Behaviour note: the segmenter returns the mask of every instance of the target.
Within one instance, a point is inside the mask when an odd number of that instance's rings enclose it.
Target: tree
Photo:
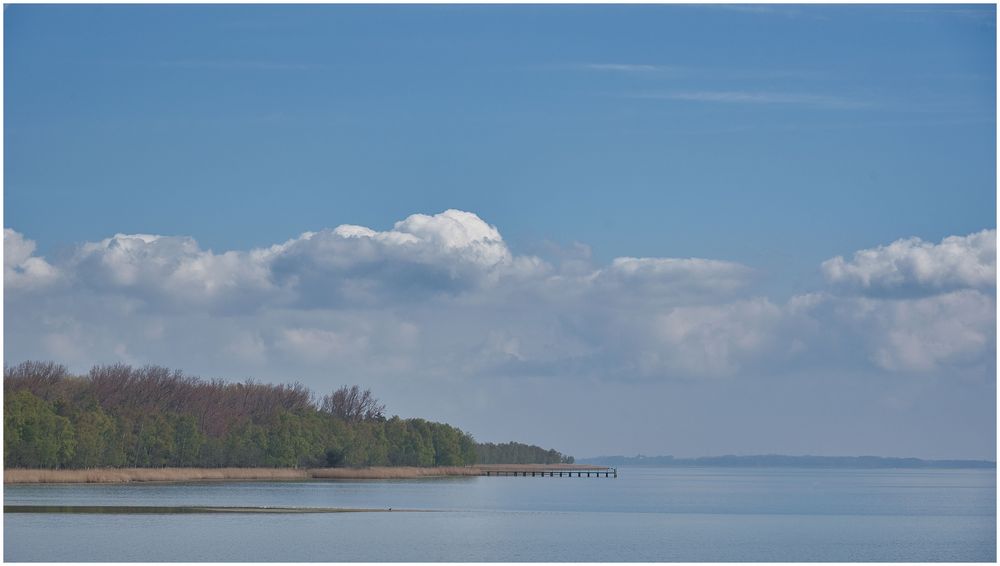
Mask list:
[[[6,397],[4,403],[5,467],[29,467],[56,468],[69,464],[74,454],[76,442],[74,429],[69,419],[56,414],[50,405],[27,390],[22,390]]]
[[[197,464],[199,455],[205,438],[198,430],[195,418],[190,415],[174,416],[174,451],[172,464],[180,466],[193,466]]]
[[[175,449],[175,432],[172,425],[162,413],[156,412],[146,416],[140,421],[133,458],[134,466],[139,467],[163,467],[172,462]]]
[[[48,362],[27,362],[4,369],[4,463],[7,467],[74,468],[135,466],[144,467],[175,466],[355,466],[396,465],[419,466],[505,463],[573,461],[559,452],[521,444],[477,444],[470,435],[450,425],[418,419],[385,418],[385,406],[367,389],[345,386],[318,400],[302,384],[271,385],[249,380],[242,383],[203,379],[158,366],[133,367],[123,364],[96,366],[86,375],[70,375],[64,366]]]
[[[74,424],[76,435],[76,444],[75,453],[72,463],[73,467],[82,468],[90,468],[117,462],[112,450],[116,434],[115,422],[97,406],[92,410],[80,412],[74,419]]]
[[[356,423],[367,421],[384,420],[385,405],[381,403],[375,398],[370,389],[361,390],[358,385],[349,386],[343,386],[329,395],[323,397],[321,409],[349,423]]]

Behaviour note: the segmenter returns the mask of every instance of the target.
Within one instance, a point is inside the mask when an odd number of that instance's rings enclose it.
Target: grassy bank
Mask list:
[[[479,476],[486,470],[572,470],[604,469],[598,466],[557,465],[494,465],[472,466],[334,468],[295,469],[291,468],[106,468],[72,470],[20,469],[4,469],[4,484],[10,484],[169,482],[226,480],[239,481],[264,481],[320,479],[407,479],[433,477]]]

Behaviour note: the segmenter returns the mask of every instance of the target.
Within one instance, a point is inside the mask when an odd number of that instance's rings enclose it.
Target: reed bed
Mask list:
[[[45,470],[41,469],[4,469],[4,484],[66,483],[113,483],[198,481],[217,480],[283,480],[308,479],[307,471],[298,469],[250,468],[124,468],[116,469]]]
[[[404,479],[408,478],[479,475],[479,469],[464,467],[375,467],[371,468],[330,468],[308,469],[272,468],[139,468],[60,470],[28,469],[4,469],[4,484],[11,484],[167,482],[227,480],[260,481],[319,479]]]
[[[391,467],[299,469],[285,468],[130,468],[114,469],[108,468],[69,470],[23,469],[4,469],[4,484],[85,483],[172,482],[225,480],[240,481],[266,481],[320,479],[404,479],[438,477],[480,476],[487,471],[573,471],[604,470],[602,466],[563,464],[527,464],[515,465],[506,464],[502,465],[490,465],[438,467]]]

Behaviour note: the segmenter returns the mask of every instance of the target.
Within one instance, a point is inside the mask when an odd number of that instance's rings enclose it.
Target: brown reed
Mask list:
[[[321,479],[410,479],[414,478],[478,476],[487,471],[544,471],[604,469],[598,466],[557,464],[537,465],[526,464],[518,465],[497,465],[422,467],[317,468],[311,469],[275,468],[105,468],[68,470],[28,469],[4,469],[4,484],[83,483],[177,482],[225,480],[262,481]]]

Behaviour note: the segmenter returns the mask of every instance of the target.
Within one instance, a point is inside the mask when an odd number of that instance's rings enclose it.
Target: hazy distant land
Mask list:
[[[676,458],[672,456],[650,456],[638,455],[633,457],[619,456],[605,456],[577,459],[577,463],[586,464],[616,466],[730,467],[785,467],[808,468],[903,468],[996,469],[996,462],[984,460],[928,460],[916,458],[883,457],[873,456],[825,456],[753,455],[741,456],[731,455],[689,458]]]

